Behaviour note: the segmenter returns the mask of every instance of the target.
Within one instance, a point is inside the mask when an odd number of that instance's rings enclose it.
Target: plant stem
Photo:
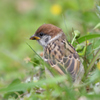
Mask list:
[[[73,46],[73,42],[75,41],[76,36],[75,35],[71,43]]]
[[[94,57],[91,62],[87,69],[87,72],[86,70],[85,77],[88,73],[92,68],[95,62],[98,58],[98,57],[100,54],[100,49],[99,49]]]

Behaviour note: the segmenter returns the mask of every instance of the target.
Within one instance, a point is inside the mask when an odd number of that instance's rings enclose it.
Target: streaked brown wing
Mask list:
[[[76,59],[73,55],[75,54],[73,54],[67,57],[65,57],[63,58],[64,62],[64,67],[66,68],[66,72],[67,71],[71,74],[74,79],[79,70],[80,66],[80,61],[77,57]]]
[[[63,62],[59,62],[57,59],[53,61],[54,60],[49,60],[49,62],[48,62],[58,73],[62,75],[67,73],[67,71],[72,75],[73,79],[74,79],[79,70],[80,66],[80,62],[77,57],[77,59],[74,58],[73,53],[72,55],[67,57],[63,57]]]
[[[62,75],[67,73],[68,72],[73,76],[71,77],[75,78],[75,74],[76,75],[78,71],[80,66],[80,62],[79,57],[77,53],[73,47],[66,41],[63,40],[63,41],[57,40],[56,41],[48,45],[48,46],[45,50],[44,54],[44,58],[48,60],[47,61],[58,73]],[[58,42],[60,41],[60,43]]]

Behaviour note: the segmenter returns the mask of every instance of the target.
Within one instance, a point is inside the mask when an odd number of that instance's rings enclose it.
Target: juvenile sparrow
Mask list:
[[[48,62],[51,66],[53,68],[60,74],[63,75],[67,73],[68,71],[72,77],[72,78],[74,82],[76,81],[80,81],[84,73],[84,68],[81,62],[80,61],[79,57],[73,46],[68,42],[64,33],[61,29],[51,24],[44,24],[38,28],[34,35],[29,38],[32,40],[36,40],[40,43],[39,44],[43,46],[44,50],[44,61]]]

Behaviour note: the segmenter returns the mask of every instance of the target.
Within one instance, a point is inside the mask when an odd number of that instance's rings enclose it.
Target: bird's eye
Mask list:
[[[43,36],[44,34],[42,32],[38,35]]]

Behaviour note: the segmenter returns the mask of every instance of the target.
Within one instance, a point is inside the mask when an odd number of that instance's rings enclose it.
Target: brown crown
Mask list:
[[[59,28],[51,24],[43,24],[43,25],[39,27],[35,33],[36,34],[40,33],[41,32],[42,32],[51,36],[52,38],[58,34],[60,34],[62,31],[63,33],[62,29]]]

